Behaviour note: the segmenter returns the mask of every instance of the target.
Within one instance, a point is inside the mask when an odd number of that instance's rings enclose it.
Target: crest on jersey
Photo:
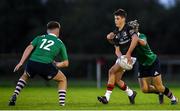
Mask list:
[[[124,31],[122,35],[124,36],[127,36],[127,33],[125,32]]]

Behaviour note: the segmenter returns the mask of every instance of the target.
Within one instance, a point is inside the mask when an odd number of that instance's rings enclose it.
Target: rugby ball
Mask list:
[[[120,56],[122,57],[118,58],[117,62],[123,69],[127,70],[131,70],[132,69],[134,64],[136,60],[136,58],[131,57],[133,58],[131,58],[133,62],[131,63],[133,64],[129,64],[127,58],[124,56]]]

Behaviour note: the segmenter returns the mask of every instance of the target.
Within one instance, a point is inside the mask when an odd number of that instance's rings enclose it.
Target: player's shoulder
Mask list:
[[[63,44],[63,41],[59,38],[55,39],[60,43]]]
[[[131,26],[130,26],[127,22],[124,27],[125,27],[126,30],[130,30],[134,28]]]
[[[45,37],[45,35],[38,35],[33,37],[33,41],[36,41],[43,37]]]
[[[46,36],[44,35],[39,35],[35,36],[35,38],[44,38]]]
[[[113,31],[114,34],[117,34],[119,32],[117,26]]]
[[[60,46],[64,45],[63,41],[59,38],[56,38],[55,40],[57,44],[58,42],[59,47]]]

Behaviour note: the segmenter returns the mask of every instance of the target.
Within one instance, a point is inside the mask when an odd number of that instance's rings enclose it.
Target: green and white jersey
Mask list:
[[[31,43],[34,47],[35,48],[31,55],[30,56],[30,60],[43,63],[52,63],[53,61],[56,57],[56,56],[60,55],[60,59],[63,61],[68,59],[66,48],[63,42],[53,34],[49,34],[47,35],[37,36]]]
[[[135,48],[135,52],[137,56],[137,58],[140,64],[144,66],[148,66],[152,65],[155,60],[156,60],[157,56],[158,55],[154,54],[155,53],[151,50],[149,44],[148,46],[148,42],[145,46],[139,45]],[[147,39],[146,35],[142,34],[138,34],[139,38],[146,41],[147,43]]]

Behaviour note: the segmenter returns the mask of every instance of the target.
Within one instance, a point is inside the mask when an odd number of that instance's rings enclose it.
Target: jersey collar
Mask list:
[[[56,35],[52,33],[48,33],[48,35],[51,35],[57,37]]]

